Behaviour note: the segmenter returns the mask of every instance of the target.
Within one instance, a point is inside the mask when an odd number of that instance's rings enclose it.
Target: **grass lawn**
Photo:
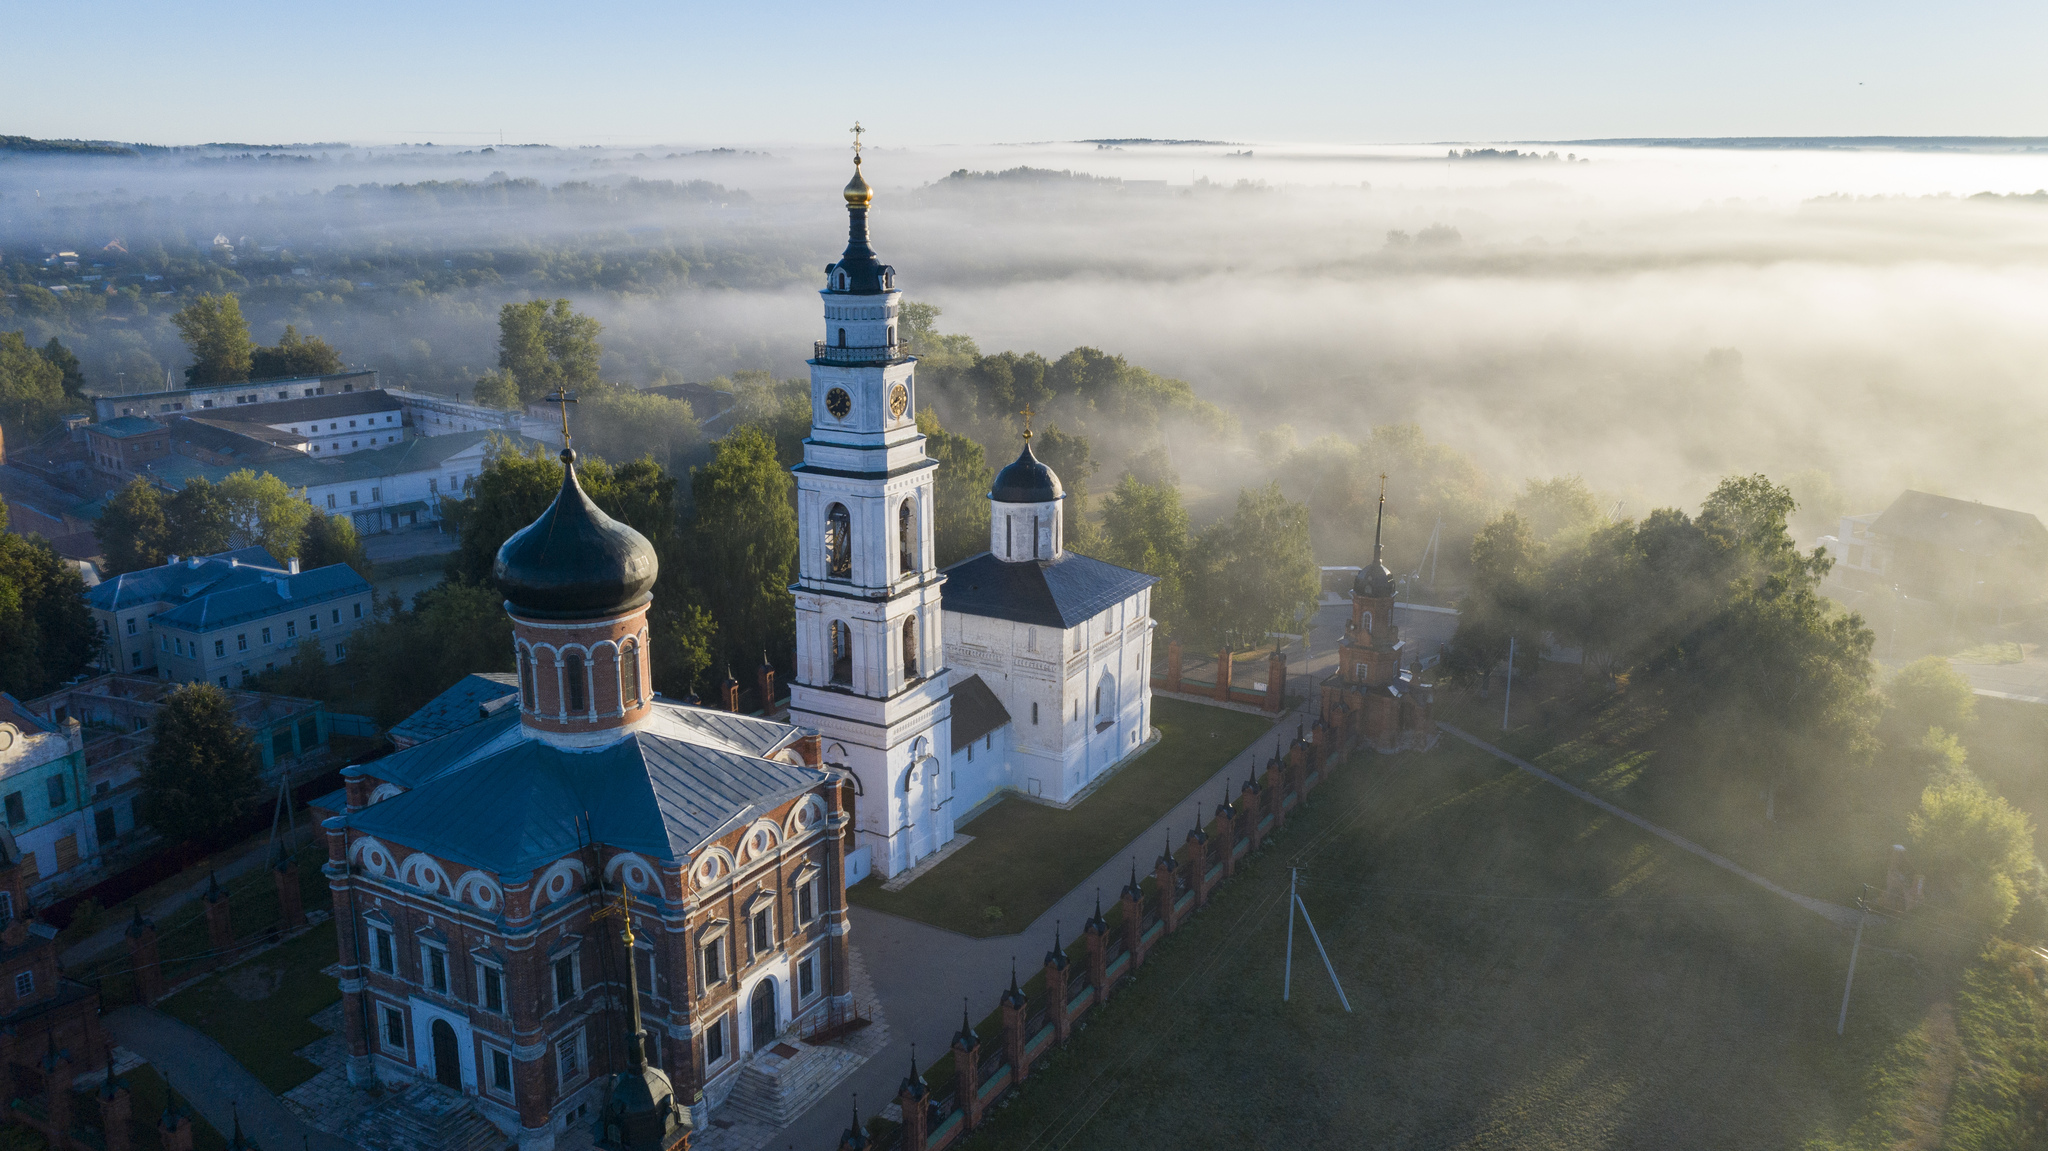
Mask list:
[[[1842,930],[1448,737],[1432,753],[1354,758],[1182,932],[1164,941],[1140,974],[968,1141],[971,1148],[1168,1149],[1204,1147],[1345,1148],[1786,1148],[1840,1135],[1867,1109],[1867,1068],[1918,1023],[1927,1006],[1912,968],[1865,937],[1847,1038],[1833,1035],[1850,938]],[[1289,865],[1302,867],[1301,891],[1355,1011],[1343,1012],[1305,930],[1297,929],[1292,1002],[1281,1002]]]
[[[1125,766],[1075,809],[1063,811],[1012,796],[1005,798],[960,829],[974,840],[902,892],[884,892],[877,877],[848,889],[850,902],[973,936],[989,936],[1019,932],[1205,780],[1273,726],[1270,719],[1233,710],[1155,697],[1152,718],[1162,737],[1159,743]],[[1000,918],[987,914],[990,908],[1000,909]]]
[[[274,1093],[281,1094],[313,1077],[320,1068],[293,1053],[326,1034],[308,1018],[341,998],[336,981],[320,971],[337,960],[335,922],[331,919],[297,939],[218,974],[162,1002],[161,1009],[208,1034]]]

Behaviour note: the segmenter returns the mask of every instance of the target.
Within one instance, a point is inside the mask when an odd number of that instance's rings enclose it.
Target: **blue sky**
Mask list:
[[[496,140],[545,143],[788,144],[834,142],[857,115],[884,141],[930,144],[1136,136],[1332,142],[1545,139],[1654,135],[2048,134],[2048,73],[2036,56],[2048,32],[2048,4],[2007,2],[1645,4],[1605,2],[1265,3],[791,4],[362,2],[318,5],[201,1],[175,4],[78,1],[17,6],[7,17],[18,68],[35,45],[36,73],[11,77],[0,111],[0,133],[186,143],[220,140],[480,143]]]

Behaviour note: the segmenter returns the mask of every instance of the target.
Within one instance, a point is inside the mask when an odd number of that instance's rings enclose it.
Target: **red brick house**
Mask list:
[[[570,451],[562,488],[549,510],[501,548],[494,571],[513,622],[519,681],[515,706],[499,706],[477,722],[344,772],[346,791],[328,799],[329,878],[338,922],[350,1081],[426,1077],[474,1097],[477,1108],[529,1151],[551,1149],[560,1133],[598,1121],[611,1072],[661,1115],[657,1142],[621,1145],[670,1147],[724,1097],[751,1054],[849,1004],[842,860],[852,792],[847,773],[821,765],[817,734],[785,724],[675,703],[649,691],[647,611],[658,564],[645,538],[596,509],[578,485]],[[592,916],[630,892],[632,956],[616,922]],[[645,1026],[646,1068],[627,1056],[634,1023]],[[628,986],[637,986],[641,1021],[630,1018]]]

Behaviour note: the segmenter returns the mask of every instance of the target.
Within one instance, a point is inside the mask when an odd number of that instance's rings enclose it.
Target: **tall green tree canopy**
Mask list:
[[[302,337],[294,325],[288,323],[277,345],[253,348],[250,359],[251,378],[264,379],[335,374],[344,371],[344,364],[335,350],[320,337]]]
[[[1234,515],[1205,529],[1189,548],[1186,581],[1187,613],[1194,639],[1239,652],[1256,648],[1273,632],[1297,633],[1316,605],[1321,579],[1310,542],[1308,508],[1286,498],[1277,482],[1261,487],[1241,490]]]
[[[116,491],[106,504],[93,529],[106,563],[103,574],[109,577],[162,564],[172,549],[172,532],[162,497],[154,485],[139,476]]]
[[[692,475],[693,518],[692,578],[718,628],[718,657],[743,672],[766,654],[772,663],[787,664],[794,652],[794,606],[788,587],[796,577],[798,527],[791,501],[792,479],[766,435],[752,427],[742,427],[718,442],[715,459]]]
[[[499,368],[511,375],[523,403],[560,389],[577,390],[597,383],[599,376],[601,323],[574,311],[566,297],[550,301],[538,299],[503,305],[500,314]]]
[[[225,503],[235,546],[262,546],[280,560],[297,556],[305,526],[314,513],[301,491],[292,489],[274,475],[245,469],[227,475],[217,489]]]
[[[258,785],[260,761],[249,730],[240,723],[225,692],[211,684],[197,683],[181,687],[164,697],[152,725],[153,738],[141,775],[143,819],[173,843],[211,834],[233,823],[247,807]]]
[[[62,373],[61,386],[66,396],[73,399],[82,398],[85,380],[80,361],[73,351],[65,346],[58,337],[52,335],[40,350],[44,358]]]
[[[48,429],[70,405],[63,388],[64,372],[36,349],[28,345],[22,331],[0,333],[0,424],[33,435]]]
[[[218,554],[232,547],[235,534],[234,512],[223,485],[214,485],[202,477],[193,477],[166,501],[165,509],[170,531],[166,552],[181,555],[199,555]],[[274,558],[289,559],[289,553],[273,553]]]
[[[24,699],[50,691],[81,671],[100,649],[102,639],[84,602],[85,586],[76,569],[53,551],[43,539],[3,533],[8,520],[5,502],[0,500],[0,690]]]
[[[330,515],[315,511],[309,520],[303,533],[299,554],[305,571],[336,564],[347,564],[367,581],[372,578],[373,566],[350,518],[346,516]]]
[[[1170,635],[1182,636],[1187,624],[1185,590],[1189,521],[1176,487],[1170,484],[1147,484],[1128,470],[1113,490],[1104,497],[1100,558],[1159,578],[1151,597],[1151,614]]]
[[[995,475],[980,444],[966,437],[945,431],[933,410],[921,407],[916,418],[919,430],[926,437],[925,452],[939,463],[935,484],[934,530],[937,565],[944,568],[988,549],[990,514],[987,496]]]
[[[230,292],[217,295],[202,295],[194,299],[171,318],[195,360],[185,373],[188,387],[247,381],[250,377],[254,346],[236,294]]]

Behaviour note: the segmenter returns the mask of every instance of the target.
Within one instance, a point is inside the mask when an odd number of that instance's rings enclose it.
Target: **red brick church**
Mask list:
[[[1385,491],[1381,491],[1371,564],[1357,572],[1351,593],[1352,613],[1339,648],[1339,670],[1322,685],[1321,720],[1338,747],[1367,746],[1377,751],[1425,750],[1434,746],[1440,734],[1432,718],[1432,687],[1420,681],[1420,656],[1406,647],[1392,618],[1396,594],[1395,580],[1382,559],[1381,529],[1384,519]]]
[[[662,700],[650,691],[647,615],[658,562],[645,537],[601,512],[579,487],[573,452],[565,450],[562,488],[546,513],[503,545],[493,571],[513,624],[519,687],[514,701],[473,724],[346,772],[346,810],[326,821],[351,1080],[431,1078],[464,1094],[525,1151],[546,1151],[577,1125],[595,1127],[605,1145],[671,1151],[729,1090],[747,1056],[850,1001],[842,866],[851,799],[847,774],[821,764],[817,735],[799,727]],[[629,903],[629,931],[616,916]]]

